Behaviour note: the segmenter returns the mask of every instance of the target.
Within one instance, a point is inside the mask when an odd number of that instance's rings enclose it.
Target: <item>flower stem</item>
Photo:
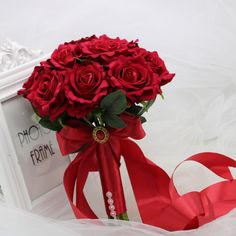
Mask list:
[[[83,120],[87,123],[92,127],[94,127],[94,125],[85,117],[83,117]]]
[[[107,217],[110,219],[115,219],[116,218],[118,220],[130,221],[129,220],[127,212],[123,212],[125,213],[120,213],[122,214],[118,215],[114,218],[110,216]]]
[[[95,121],[99,126],[105,126],[104,122],[103,121],[100,113],[99,113],[96,114],[96,121]],[[97,122],[96,121],[97,121]]]
[[[121,214],[116,216],[116,219],[121,220],[129,221],[128,215],[127,212],[125,212]]]

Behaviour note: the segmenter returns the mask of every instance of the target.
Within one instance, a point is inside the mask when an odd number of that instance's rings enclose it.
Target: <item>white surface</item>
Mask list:
[[[217,220],[198,229],[189,231],[169,232],[153,227],[133,222],[129,222],[109,220],[85,220],[57,221],[45,218],[42,218],[38,216],[6,206],[0,203],[0,212],[1,210],[0,219],[0,236],[41,236],[41,235],[48,236],[54,235],[61,236],[89,236],[93,235],[100,236],[144,236],[166,236],[170,235],[185,236],[220,236],[224,235],[231,236],[235,236],[236,226],[235,222],[236,218],[236,211],[234,210],[227,216],[217,219]]]
[[[170,173],[178,163],[190,155],[202,151],[218,151],[236,158],[236,43],[236,2],[232,0],[105,0],[53,0],[49,1],[45,0],[38,1],[24,0],[15,1],[11,0],[6,1],[0,0],[0,41],[8,37],[28,47],[49,52],[55,48],[59,43],[89,35],[106,33],[111,36],[118,36],[130,39],[140,38],[140,45],[150,50],[157,50],[166,63],[169,70],[176,73],[174,81],[164,89],[165,101],[159,100],[147,115],[148,122],[143,126],[147,132],[147,137],[139,142],[146,155]],[[221,221],[214,222],[190,235],[225,235],[230,236],[235,234],[236,221],[234,212],[234,218],[227,216]],[[180,176],[181,178],[177,184],[182,192],[205,187],[196,179],[199,175],[198,169],[203,177],[205,185],[215,180],[212,176],[199,167],[196,170],[195,180],[191,179],[186,180],[186,174]],[[132,235],[143,235],[140,231],[124,228],[116,233],[114,227],[109,227],[99,231],[92,231],[96,235],[128,235],[132,230]],[[86,236],[81,225],[75,223],[78,232]],[[145,235],[162,235],[154,231],[149,234],[145,231]],[[131,194],[130,189],[126,183],[127,194]],[[45,229],[44,235],[50,235],[49,230]],[[91,231],[97,228],[90,226],[87,232]],[[132,201],[128,197],[128,204],[132,206]],[[97,186],[95,181],[92,177],[93,186]],[[95,193],[96,188],[92,188]]]

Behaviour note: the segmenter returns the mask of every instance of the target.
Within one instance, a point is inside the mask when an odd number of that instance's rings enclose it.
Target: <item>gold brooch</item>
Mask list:
[[[101,144],[107,142],[109,138],[109,134],[106,128],[102,127],[103,126],[99,126],[95,128],[94,128],[92,132],[93,137],[95,141]]]

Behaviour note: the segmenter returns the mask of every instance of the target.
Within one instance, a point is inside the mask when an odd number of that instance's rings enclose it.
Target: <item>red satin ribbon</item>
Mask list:
[[[99,165],[97,160],[97,156],[104,157],[112,157],[113,161],[105,168],[109,168],[115,169],[114,176],[111,176],[111,182],[105,184],[105,188],[110,189],[116,197],[115,201],[117,214],[123,213],[126,209],[122,196],[118,194],[122,189],[122,184],[110,186],[113,181],[116,181],[119,176],[115,167],[119,161],[121,155],[124,157],[130,180],[137,203],[140,215],[144,223],[156,226],[170,231],[196,228],[225,214],[236,207],[236,181],[232,176],[228,167],[236,167],[236,162],[228,157],[215,153],[200,153],[189,158],[184,161],[195,161],[203,165],[213,172],[226,180],[210,186],[200,192],[190,192],[180,196],[175,187],[173,181],[173,174],[171,178],[158,166],[146,158],[138,145],[127,137],[138,139],[144,138],[145,134],[142,128],[139,118],[127,115],[122,117],[128,127],[121,129],[109,129],[110,138],[106,144],[98,144],[92,139],[91,128],[84,125],[76,128],[64,127],[57,135],[59,145],[63,154],[68,154],[75,151],[84,144],[88,144],[87,148],[78,154],[74,161],[70,164],[65,172],[64,179],[64,185],[72,208],[77,218],[97,218],[88,203],[83,193],[83,189],[89,172],[94,171],[99,171]],[[73,203],[74,195],[76,191],[76,204]],[[108,214],[110,210],[106,208]]]

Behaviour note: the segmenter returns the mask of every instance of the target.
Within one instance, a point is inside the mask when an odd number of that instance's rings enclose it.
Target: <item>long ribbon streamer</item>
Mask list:
[[[56,135],[63,155],[76,151],[80,147],[86,144],[86,148],[76,156],[75,160],[69,165],[64,175],[64,185],[72,208],[77,218],[90,218],[95,219],[97,217],[90,207],[84,195],[83,190],[89,172],[98,171],[100,170],[102,163],[98,163],[99,159],[110,158],[104,163],[109,163],[103,171],[111,168],[113,170],[113,175],[109,175],[110,182],[106,182],[102,181],[104,192],[103,191],[104,199],[106,191],[112,191],[116,208],[116,213],[120,214],[126,211],[122,193],[123,189],[121,183],[116,184],[112,184],[120,178],[119,173],[119,162],[121,154],[124,157],[130,180],[143,223],[159,227],[170,231],[190,229],[196,228],[225,214],[236,207],[236,180],[232,177],[229,167],[236,167],[236,162],[228,157],[217,153],[201,153],[190,157],[184,161],[194,161],[203,165],[217,175],[226,180],[212,185],[199,192],[190,192],[180,196],[174,185],[173,178],[174,172],[171,178],[167,175],[165,171],[145,157],[139,146],[129,138],[140,139],[145,136],[139,118],[127,115],[122,117],[128,126],[123,129],[109,129],[110,138],[105,144],[99,144],[95,142],[92,136],[92,129],[82,124],[78,127],[74,128],[66,126]],[[110,210],[106,207],[107,215]],[[74,193],[76,193],[76,198],[74,201]]]

